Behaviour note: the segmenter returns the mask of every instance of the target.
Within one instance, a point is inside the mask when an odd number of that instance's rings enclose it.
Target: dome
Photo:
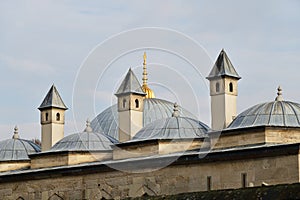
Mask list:
[[[154,98],[144,98],[143,125],[144,127],[154,121],[159,119],[166,118],[170,117],[173,111],[173,103],[170,102],[165,100]],[[118,140],[118,116],[117,105],[115,104],[102,112],[94,119],[92,120],[91,125],[94,131],[98,132],[102,132]],[[195,116],[186,110],[182,108],[180,108],[181,112],[181,116],[184,117],[196,118]]]
[[[40,146],[31,141],[22,139],[19,138],[17,130],[18,130],[16,126],[15,131],[15,133],[12,139],[10,139],[4,140],[0,142],[0,161],[13,161],[30,160],[28,156],[30,154],[36,153],[41,151]]]
[[[207,133],[209,129],[209,127],[203,123],[194,119],[186,117],[180,117],[178,111],[178,107],[176,103],[174,106],[174,111],[171,117],[166,118],[157,120],[149,124],[140,130],[133,138],[133,140],[137,140],[160,139],[185,139],[202,138],[207,137]]]
[[[52,147],[50,151],[103,151],[112,150],[111,145],[118,142],[115,139],[103,134],[95,132],[94,133],[90,126],[89,128],[89,123],[88,121],[87,126],[87,127],[84,131],[84,132],[72,134],[70,135],[65,137],[59,141]]]
[[[272,102],[264,103],[253,106],[240,114],[239,114],[229,126],[228,128],[239,128],[257,126],[275,126],[296,127],[300,127],[300,104],[295,103],[287,101],[276,101]]]
[[[209,127],[203,123],[194,119],[185,117],[171,117],[167,118],[161,119],[149,124],[145,127],[140,130],[134,137],[133,140],[159,139],[187,139],[200,138],[207,137],[207,133],[209,129]]]
[[[240,128],[258,126],[271,126],[294,127],[300,127],[300,104],[288,101],[284,101],[282,97],[281,89],[279,86],[278,91],[278,95],[275,101],[259,104],[254,106],[250,108],[238,115],[228,127],[228,129]]]

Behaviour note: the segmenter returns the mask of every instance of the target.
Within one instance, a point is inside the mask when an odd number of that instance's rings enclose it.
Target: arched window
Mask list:
[[[45,121],[48,121],[49,115],[48,113],[45,113]]]
[[[126,99],[123,99],[123,108],[127,107],[126,106]]]
[[[220,86],[218,82],[216,84],[216,92],[219,92],[220,90]]]
[[[56,116],[56,120],[59,121],[60,121],[60,113],[57,113]]]
[[[135,101],[135,107],[138,108],[139,108],[139,100],[137,98]]]
[[[232,92],[233,92],[233,83],[231,81],[229,84],[229,91]]]

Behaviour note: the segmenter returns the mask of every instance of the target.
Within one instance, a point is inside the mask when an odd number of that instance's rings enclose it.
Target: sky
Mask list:
[[[1,95],[0,106],[0,140],[12,137],[14,125],[18,125],[20,137],[29,139],[40,138],[40,120],[38,108],[52,84],[56,86],[67,107],[65,131],[66,135],[83,130],[86,118],[92,119],[104,109],[114,103],[116,99],[113,95],[130,66],[141,81],[143,51],[147,52],[149,83],[159,98],[177,101],[184,107],[195,114],[200,121],[210,124],[210,104],[207,76],[220,51],[224,48],[238,73],[242,78],[239,82],[238,113],[256,104],[274,100],[276,96],[276,88],[281,84],[284,99],[300,103],[299,87],[300,57],[300,1],[294,0],[281,1],[277,0],[253,1],[230,0],[226,1],[204,1],[198,0],[182,1],[178,0],[124,1],[81,1],[77,0],[67,1],[0,1],[0,91]]]

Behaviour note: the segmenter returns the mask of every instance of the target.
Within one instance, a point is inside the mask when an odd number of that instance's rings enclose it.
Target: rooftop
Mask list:
[[[56,108],[60,108],[66,110],[68,109],[64,103],[54,84],[53,84],[47,94],[42,103],[39,107],[38,109],[41,110],[47,108],[55,107]]]
[[[0,162],[3,161],[16,161],[29,160],[28,154],[32,154],[41,151],[40,146],[31,141],[22,139],[20,139],[18,132],[18,128],[16,127],[13,129],[15,130],[12,139],[8,139],[6,140],[0,141]]]
[[[131,69],[129,69],[129,70],[121,84],[115,95],[118,96],[124,94],[134,93],[135,94],[140,94],[145,96],[146,94],[143,90],[137,78]]]
[[[236,71],[229,58],[224,50],[225,49],[222,49],[215,63],[213,68],[210,73],[207,79],[212,79],[218,77],[227,76],[239,79],[241,78]]]
[[[251,127],[258,126],[266,126],[289,127],[300,127],[300,104],[288,101],[284,101],[282,95],[282,90],[279,85],[277,96],[275,101],[258,104],[246,110],[237,116],[233,121],[228,127],[228,129],[239,128]]]

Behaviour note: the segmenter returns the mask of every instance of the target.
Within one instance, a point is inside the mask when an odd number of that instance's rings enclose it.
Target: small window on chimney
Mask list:
[[[60,121],[60,113],[57,113],[56,116],[56,121]]]
[[[220,90],[220,86],[218,82],[216,84],[216,92],[219,92]]]
[[[123,108],[127,107],[126,106],[126,99],[123,99]]]
[[[139,100],[137,98],[135,101],[135,107],[138,108],[139,108]]]
[[[232,92],[233,92],[233,83],[231,81],[229,84],[229,91]]]

